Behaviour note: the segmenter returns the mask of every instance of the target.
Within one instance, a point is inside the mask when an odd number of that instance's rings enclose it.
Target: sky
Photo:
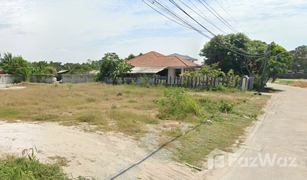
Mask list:
[[[67,63],[85,63],[88,59],[99,60],[108,52],[116,52],[122,59],[132,53],[136,55],[140,53],[144,54],[153,51],[166,55],[177,53],[191,56],[198,59],[200,64],[204,58],[199,56],[199,52],[210,39],[193,30],[187,28],[173,22],[156,12],[140,0],[11,0],[0,0],[0,53],[10,52],[15,56],[20,55],[25,59],[31,62],[38,61],[48,61]],[[179,4],[205,27],[215,34],[222,34],[235,33],[207,10],[200,2],[207,3],[237,31],[246,33],[251,38],[269,43],[273,41],[287,49],[292,50],[301,45],[307,45],[307,0],[301,0],[222,0],[208,0],[204,1],[192,0],[174,0]],[[206,15],[219,29],[213,26],[182,4],[180,1],[184,2],[196,12],[201,15]],[[176,7],[166,0],[159,0],[174,11],[186,18]],[[192,23],[192,19],[186,19]]]

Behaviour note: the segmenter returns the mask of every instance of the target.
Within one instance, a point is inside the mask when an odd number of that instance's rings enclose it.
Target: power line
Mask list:
[[[164,12],[167,12],[168,14],[182,23],[187,25],[188,26],[192,29],[198,32],[208,38],[210,39],[212,38],[205,34],[194,26],[192,25],[179,15],[157,0],[153,0],[149,2],[152,4],[155,4],[156,6],[157,7]],[[233,45],[229,43],[224,41],[218,42],[215,41],[213,42],[223,47],[236,54],[241,55],[245,57],[264,57],[260,55],[252,54],[248,53],[248,52],[236,47]],[[216,37],[216,35],[200,23],[182,8],[175,2],[172,0],[168,0],[174,5],[197,24],[207,31],[208,32],[214,37]]]
[[[211,37],[206,34],[204,34],[204,32],[196,28],[188,22],[181,17],[176,13],[170,9],[162,3],[156,0],[155,0],[151,3],[154,4],[158,7],[160,7],[164,9],[163,11],[166,12],[174,18],[178,20],[184,24],[185,24],[191,28],[192,29],[198,32],[208,38],[210,39],[213,37]]]
[[[193,6],[203,15],[201,15],[194,10],[186,4],[180,0],[179,1],[194,12],[205,20],[212,25],[225,34],[227,33],[221,29],[213,23],[211,22],[207,16],[205,16],[205,14],[201,11],[199,10],[201,9],[197,8],[198,7],[194,5],[191,0],[189,0],[191,4],[193,4]]]
[[[250,36],[244,28],[234,19],[222,5],[216,0],[215,0],[220,7],[231,17],[234,22],[236,22],[237,26],[238,24],[240,28],[249,36]]]
[[[157,10],[148,3],[143,0],[141,0],[155,11],[163,16],[176,23],[184,27],[189,28],[191,27],[185,26],[185,25],[178,22],[165,15]]]
[[[224,24],[234,32],[237,33],[239,32],[234,28],[223,18],[208,4],[205,0],[203,0],[203,2],[200,1],[202,0],[198,0],[205,8],[217,18]]]

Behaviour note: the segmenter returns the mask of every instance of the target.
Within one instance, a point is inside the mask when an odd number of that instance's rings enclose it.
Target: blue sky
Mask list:
[[[166,55],[176,53],[187,55],[198,58],[200,63],[203,58],[198,56],[200,50],[209,39],[191,30],[172,22],[154,11],[140,0],[110,0],[106,1],[98,0],[0,0],[0,53],[10,52],[14,55],[21,55],[30,62],[43,60],[59,62],[84,63],[87,59],[98,60],[107,52],[115,52],[122,58],[126,57],[131,53],[136,54],[156,51]],[[307,0],[301,0],[290,1],[286,0],[217,0],[238,23],[234,22],[230,16],[213,0],[205,1],[211,6],[238,31],[242,32],[245,30],[251,38],[264,41],[268,43],[274,41],[290,51],[301,45],[307,45]],[[198,0],[191,0],[215,24],[228,34],[233,32],[224,25],[201,5]],[[202,24],[216,34],[223,33],[203,20]],[[165,4],[170,5],[169,1],[163,0]],[[200,19],[190,11],[193,17]],[[188,4],[189,0],[182,0]]]

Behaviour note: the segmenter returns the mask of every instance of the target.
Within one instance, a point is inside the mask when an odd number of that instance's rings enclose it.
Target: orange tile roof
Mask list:
[[[129,60],[126,62],[136,67],[201,67],[201,65],[199,65],[188,60],[175,56],[166,56],[156,52],[153,51],[140,56]]]

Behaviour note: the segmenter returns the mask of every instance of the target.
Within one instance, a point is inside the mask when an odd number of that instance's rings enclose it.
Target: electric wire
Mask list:
[[[196,28],[181,17],[176,13],[171,10],[165,5],[161,3],[157,0],[150,1],[151,3],[152,4],[159,5],[161,10],[164,9],[163,11],[166,12],[170,12],[167,14],[169,14],[174,18],[185,24],[191,28],[192,29],[198,32],[208,38],[210,39],[212,38],[205,34],[203,32]],[[225,42],[215,42],[217,41],[213,42],[229,50],[230,51],[239,55],[253,57],[262,57],[264,56],[253,54],[251,54],[241,49],[236,47],[229,43],[224,41]],[[172,0],[169,1],[176,6],[179,9],[186,15],[196,23],[208,32],[214,37],[216,37],[216,35],[200,23],[184,10],[175,2]],[[226,46],[226,44],[229,46],[231,46],[231,48]],[[234,48],[236,50],[233,50]],[[147,2],[146,4],[148,4]],[[231,49],[232,47],[233,49]],[[144,3],[144,0],[143,1]]]
[[[237,33],[239,32],[235,29],[223,18],[210,6],[209,5],[205,0],[203,0],[203,2],[200,0],[198,0],[205,8],[217,18],[225,25],[235,33]]]
[[[216,0],[215,0],[218,5],[227,13],[238,26],[250,37],[249,33],[236,21],[224,7]]]

